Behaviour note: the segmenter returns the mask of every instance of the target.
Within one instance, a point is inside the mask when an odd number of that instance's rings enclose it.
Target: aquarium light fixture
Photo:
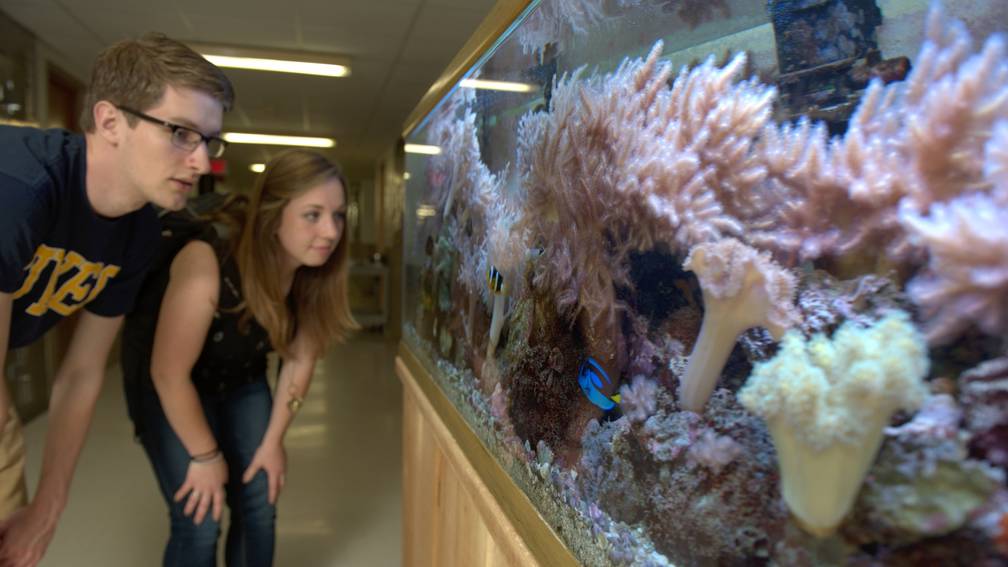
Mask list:
[[[433,145],[415,144],[408,143],[404,145],[404,150],[406,153],[410,153],[432,155],[437,155],[441,153],[441,147]]]
[[[538,85],[528,83],[478,79],[463,79],[460,83],[461,87],[466,88],[492,90],[515,92],[532,92],[538,90]]]
[[[297,146],[321,148],[332,148],[337,144],[333,138],[317,137],[276,135],[232,132],[223,133],[223,138],[227,143],[244,144],[277,145],[290,146]]]
[[[191,47],[212,63],[219,67],[334,77],[345,77],[350,75],[349,60],[345,57],[331,54],[296,51],[289,51],[209,44],[190,44]]]
[[[261,173],[265,171],[265,164],[263,163],[254,163],[249,166],[250,171],[257,173]]]

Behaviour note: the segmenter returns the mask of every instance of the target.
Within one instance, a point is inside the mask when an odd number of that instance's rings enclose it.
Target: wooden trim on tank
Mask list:
[[[481,485],[473,488],[490,500],[481,504],[499,508],[510,527],[517,535],[540,565],[552,567],[578,566],[578,562],[531,502],[528,497],[515,483],[483,444],[408,345],[401,340],[396,368],[405,389],[412,390],[416,398],[429,402],[429,409],[439,421],[444,424],[446,432],[462,452],[459,457],[465,459],[477,477],[471,480]],[[420,403],[421,409],[428,405]],[[474,500],[480,500],[474,495]]]
[[[438,78],[427,91],[418,104],[409,115],[403,127],[403,138],[405,139],[447,94],[448,92],[460,79],[509,27],[523,12],[533,0],[498,0],[487,16]]]

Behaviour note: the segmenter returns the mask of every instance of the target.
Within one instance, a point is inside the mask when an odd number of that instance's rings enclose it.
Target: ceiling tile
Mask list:
[[[193,30],[188,27],[176,11],[156,8],[130,12],[116,10],[83,8],[79,5],[72,5],[67,8],[86,28],[95,32],[106,45],[123,39],[136,37],[150,31],[161,32],[173,38],[183,40],[192,36]]]
[[[131,0],[0,0],[0,7],[51,46],[61,59],[77,67],[66,70],[86,78],[96,53],[110,42],[154,29],[184,41],[218,43],[336,53],[351,57],[352,76],[336,79],[226,69],[237,91],[237,108],[225,117],[225,126],[230,129],[327,134],[337,137],[340,146],[329,154],[339,157],[348,170],[373,171],[370,164],[394,143],[407,116],[494,4],[494,0],[219,0],[173,0],[156,4]],[[279,152],[280,148],[247,146],[230,148],[227,155],[233,167],[246,168],[250,160],[262,161]],[[250,186],[255,176],[235,174],[235,181]]]

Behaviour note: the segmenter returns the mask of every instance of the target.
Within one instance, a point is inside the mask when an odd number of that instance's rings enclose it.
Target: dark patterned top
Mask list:
[[[232,255],[222,251],[226,247],[219,244],[214,246],[218,256],[221,278],[218,304],[200,355],[192,371],[192,379],[199,392],[218,392],[265,378],[267,362],[266,355],[273,349],[267,332],[253,317],[242,326],[241,321],[244,311],[240,277],[236,261]]]

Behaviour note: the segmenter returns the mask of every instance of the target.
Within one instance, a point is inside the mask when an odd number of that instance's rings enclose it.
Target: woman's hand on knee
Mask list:
[[[264,439],[263,443],[259,446],[243,476],[243,482],[247,484],[252,481],[259,470],[264,471],[267,477],[269,492],[268,496],[270,504],[275,504],[285,482],[286,460],[286,453],[282,441],[274,442]]]
[[[228,476],[227,462],[222,457],[207,461],[190,461],[185,481],[174,495],[174,501],[179,502],[187,498],[186,504],[183,511],[186,516],[193,515],[193,520],[196,525],[201,524],[209,510],[215,521],[220,521],[225,497],[224,489]]]

